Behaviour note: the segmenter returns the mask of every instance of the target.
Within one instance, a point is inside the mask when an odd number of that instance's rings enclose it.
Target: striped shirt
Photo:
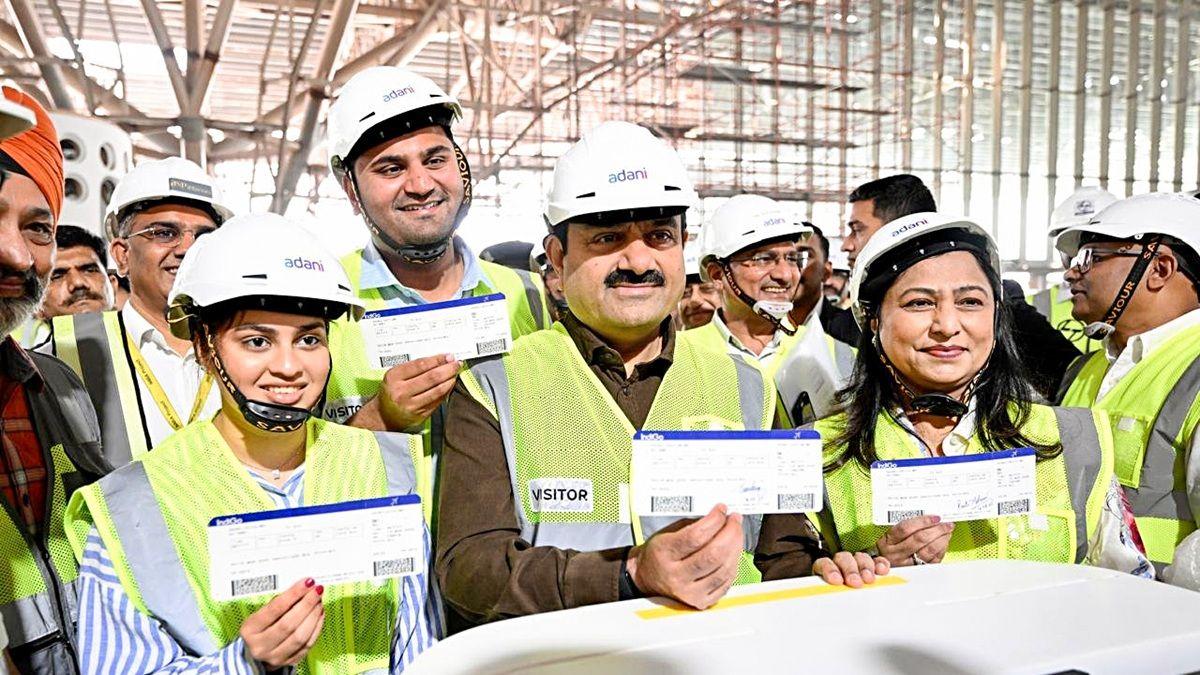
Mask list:
[[[135,608],[120,582],[109,554],[94,526],[88,536],[80,565],[78,643],[81,671],[85,674],[124,675],[158,673],[207,673],[227,675],[259,675],[265,670],[262,664],[247,657],[243,640],[239,637],[215,654],[190,656],[166,631],[157,620]],[[391,653],[391,673],[400,673],[421,653],[445,634],[440,595],[429,585],[427,574],[432,565],[430,538],[426,528],[424,543],[428,564],[425,572],[400,579],[401,595]],[[275,487],[252,472],[252,476],[280,508],[295,508],[303,505],[303,465],[290,477],[282,488]]]

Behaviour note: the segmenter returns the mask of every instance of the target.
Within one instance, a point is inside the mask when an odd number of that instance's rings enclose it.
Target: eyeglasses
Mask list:
[[[1073,257],[1060,250],[1060,258],[1065,271],[1076,267],[1080,274],[1086,274],[1093,268],[1095,264],[1109,258],[1118,257],[1140,257],[1141,251],[1131,251],[1122,249],[1110,251],[1097,250],[1091,247],[1082,247]]]
[[[808,259],[807,252],[798,252],[787,253],[782,256],[773,252],[762,252],[746,258],[732,260],[732,261],[750,269],[765,270],[773,269],[782,261],[789,265],[801,268],[807,265]]]
[[[172,248],[178,246],[183,239],[185,234],[191,234],[194,241],[202,236],[215,231],[216,227],[206,227],[187,229],[164,225],[155,225],[139,231],[131,233],[130,237],[138,236],[142,237],[156,245]]]

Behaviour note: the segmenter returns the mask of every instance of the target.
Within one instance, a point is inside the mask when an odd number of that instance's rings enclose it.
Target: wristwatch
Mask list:
[[[646,597],[637,586],[627,568],[627,562],[624,558],[621,563],[619,581],[618,587],[619,591],[619,600],[628,600]]]

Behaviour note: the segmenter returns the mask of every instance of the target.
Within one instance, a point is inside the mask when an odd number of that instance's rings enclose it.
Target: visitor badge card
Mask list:
[[[715,504],[724,503],[733,512],[748,514],[784,513],[818,510],[822,507],[823,485],[821,440],[818,432],[808,430],[740,431],[715,430],[711,431],[639,431],[633,437],[631,476],[631,491],[635,513],[645,516],[704,516]]]
[[[381,580],[424,572],[424,522],[419,496],[404,495],[305,507],[223,516],[212,519],[207,527],[211,588],[214,599],[221,601],[262,594],[277,594],[298,581],[310,577],[321,585]]]
[[[1036,487],[1035,469],[1036,457],[1032,447],[997,452],[947,457],[935,457],[899,460],[876,461],[870,466],[871,478],[873,523],[877,525],[893,525],[905,519],[926,515],[937,515],[944,521],[966,521],[1030,513],[1035,509]]]
[[[505,296],[498,293],[434,303],[368,312],[362,317],[360,324],[369,363],[374,367],[387,368],[416,359],[441,354],[451,354],[460,361],[504,353],[510,350],[513,341]]]

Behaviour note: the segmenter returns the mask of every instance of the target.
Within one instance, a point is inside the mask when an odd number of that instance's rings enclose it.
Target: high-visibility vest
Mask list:
[[[42,443],[48,490],[44,526],[36,539],[27,529],[25,523],[7,499],[0,499],[5,508],[0,516],[0,545],[5,573],[0,574],[0,612],[8,638],[8,648],[21,654],[20,662],[33,672],[46,675],[79,671],[75,641],[77,564],[64,530],[63,515],[70,492],[110,471],[101,456],[98,428],[78,381],[66,366],[52,357],[30,353],[48,389],[28,396],[31,417]]]
[[[1062,443],[1062,452],[1053,458],[1039,459],[1036,465],[1036,513],[956,523],[944,562],[977,559],[1013,559],[1049,562],[1080,563],[1086,558],[1090,537],[1096,531],[1113,474],[1113,449],[1106,417],[1085,409],[1033,405],[1021,433],[1034,442],[1049,444]],[[872,494],[870,470],[853,458],[825,475],[827,505],[821,534],[836,541],[840,549],[856,552],[871,550],[889,528],[872,523]],[[880,461],[924,457],[909,433],[889,414],[880,414],[875,427],[874,447]],[[818,422],[815,426],[825,440],[825,460],[827,467],[843,454],[845,448],[832,442],[846,424],[845,412]],[[977,432],[969,441],[967,454],[984,452]]]
[[[1085,324],[1072,316],[1072,301],[1069,289],[1057,284],[1026,296],[1026,301],[1047,318],[1052,326],[1059,331],[1081,351],[1085,354],[1099,349],[1101,345],[1099,341],[1090,339],[1083,331]]]
[[[1190,507],[1186,485],[1186,469],[1190,446],[1200,420],[1200,330],[1199,326],[1179,331],[1138,363],[1109,391],[1097,401],[1101,384],[1110,366],[1104,350],[1080,358],[1081,365],[1066,391],[1061,404],[1092,407],[1108,415],[1114,439],[1116,474],[1129,499],[1147,555],[1159,571],[1173,560],[1175,547],[1198,526]]]
[[[94,407],[100,425],[106,459],[115,467],[119,467],[146,453],[153,445],[145,419],[134,367],[127,349],[127,331],[120,311],[109,311],[57,316],[52,319],[52,342],[55,355],[70,367],[82,380]]]
[[[805,375],[813,381],[801,382],[781,382],[781,370],[798,345],[803,342],[808,326],[800,326],[794,335],[781,334],[776,353],[767,365],[746,354],[741,355],[746,362],[759,368],[776,384],[779,395],[780,410],[794,427],[810,423],[832,411],[816,410],[812,404],[817,392],[834,392],[842,386],[842,381],[816,381],[826,377],[817,371]],[[726,338],[713,321],[702,326],[680,332],[678,340],[691,342],[706,349],[724,352],[729,350]],[[848,379],[853,369],[856,351],[850,346],[825,334],[830,358],[842,380]]]
[[[632,436],[637,431],[588,366],[561,323],[519,339],[508,355],[479,360],[460,376],[471,395],[494,415],[500,426],[522,537],[533,545],[590,551],[638,544],[679,518],[638,516],[632,512],[633,497],[629,494]],[[647,430],[770,429],[775,405],[774,390],[759,370],[722,352],[714,352],[677,340],[671,364],[660,385],[643,428]],[[745,517],[745,554],[738,569],[739,584],[761,580],[752,560],[762,516]],[[533,492],[545,486],[572,486],[589,492],[562,509],[539,506]]]
[[[213,655],[237,638],[242,622],[275,596],[261,595],[222,602],[212,598],[206,528],[211,519],[225,515],[276,510],[276,506],[235,457],[213,424],[206,420],[190,424],[143,457],[74,494],[64,517],[74,554],[81,558],[89,531],[95,527],[109,553],[122,586],[136,609],[158,620],[170,636],[190,655]],[[304,495],[307,506],[413,493],[416,486],[409,447],[420,443],[415,435],[370,432],[312,419],[307,424]],[[366,582],[332,585],[324,592],[325,626],[298,670],[309,673],[341,673],[386,670],[401,596],[397,579],[375,583]],[[279,580],[276,591],[282,591],[296,580]]]
[[[356,322],[344,318],[330,323],[329,340],[333,366],[326,392],[325,419],[344,423],[367,402],[378,394],[386,368],[374,366],[368,362],[361,329]],[[478,259],[489,286],[505,296],[514,339],[545,327],[548,314],[540,279],[523,270],[516,270]],[[417,466],[418,493],[421,497],[427,520],[432,523],[432,516],[436,459],[440,453],[442,412],[440,408],[424,426],[425,450]],[[362,250],[343,257],[341,261],[359,298],[365,301],[367,311],[386,309],[386,302],[377,289],[361,287]],[[493,291],[478,287],[471,295],[482,295]]]

